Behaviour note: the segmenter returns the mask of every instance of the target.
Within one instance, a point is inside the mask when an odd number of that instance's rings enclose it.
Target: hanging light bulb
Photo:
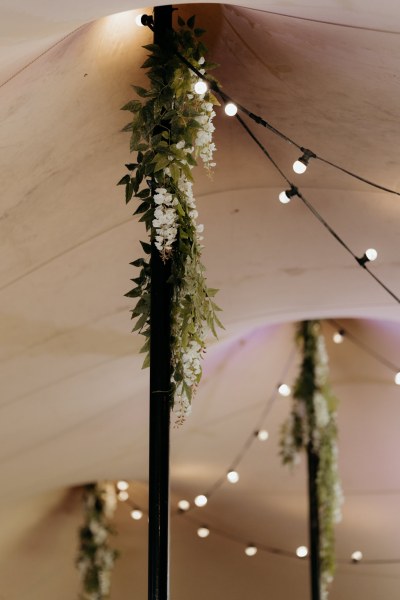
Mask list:
[[[228,116],[234,116],[237,114],[238,110],[237,106],[234,103],[230,102],[226,104],[224,108],[225,112]]]
[[[282,191],[279,195],[279,201],[283,204],[289,203],[291,199],[295,194],[296,196],[298,192],[297,187],[293,186],[289,189],[291,190]]]
[[[343,329],[341,329],[334,333],[332,338],[334,343],[339,344],[341,344],[344,340],[345,333]]]
[[[255,434],[260,441],[264,441],[268,440],[269,436],[269,435],[268,431],[264,430],[260,430],[255,433]]]
[[[131,511],[131,516],[133,520],[138,520],[142,519],[143,515],[143,512],[139,509],[135,509]]]
[[[190,504],[188,500],[183,499],[178,502],[178,508],[182,511],[186,511],[190,509]]]
[[[210,532],[209,528],[205,526],[203,526],[197,529],[197,535],[201,538],[205,538],[209,536]]]
[[[117,489],[121,491],[125,491],[129,488],[129,484],[127,481],[121,480],[119,481],[118,481],[116,485]]]
[[[194,501],[197,507],[203,507],[207,504],[208,500],[206,496],[202,494],[201,494],[197,496],[196,496]]]
[[[370,261],[375,261],[378,255],[378,254],[377,250],[373,248],[370,248],[365,251],[364,255],[360,258],[356,258],[357,262],[362,266],[365,266],[366,263]]]
[[[278,393],[283,396],[286,397],[290,396],[291,392],[291,390],[290,386],[284,383],[278,386]]]
[[[227,474],[227,480],[231,483],[233,484],[238,482],[239,480],[239,474],[238,472],[234,470],[230,470]]]
[[[356,551],[352,553],[351,558],[351,559],[353,563],[357,563],[361,561],[363,557],[363,555],[361,551]]]
[[[301,148],[303,155],[297,160],[293,163],[293,169],[297,174],[301,174],[305,172],[307,168],[310,158],[316,158],[316,156],[312,151],[302,148]]]
[[[145,25],[142,22],[142,16],[144,16],[145,15],[140,14],[136,16],[135,21],[135,22],[138,27],[142,27]]]
[[[395,383],[398,385],[400,385],[400,371],[398,372],[397,372],[394,378]]]
[[[296,549],[296,553],[297,557],[301,558],[305,558],[308,554],[308,548],[305,546],[300,546]]]
[[[206,81],[200,80],[195,84],[194,89],[197,94],[202,95],[206,93],[208,88]]]
[[[245,549],[244,551],[247,556],[251,557],[256,555],[257,551],[257,547],[252,544],[249,544]]]
[[[129,495],[127,491],[123,490],[121,491],[119,491],[117,495],[119,501],[120,500],[122,502],[127,501],[129,497]]]

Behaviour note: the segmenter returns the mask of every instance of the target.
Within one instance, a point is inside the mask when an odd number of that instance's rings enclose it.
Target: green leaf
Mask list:
[[[132,181],[128,181],[130,182],[126,185],[125,192],[126,205],[132,198],[134,190],[134,186]]]
[[[142,202],[138,207],[133,214],[134,215],[136,215],[144,213],[149,209],[149,203],[147,202]]]
[[[190,17],[187,22],[187,26],[191,29],[193,29],[195,24],[195,15],[194,15]]]
[[[150,367],[150,355],[148,352],[143,363],[142,368],[143,369]]]
[[[195,36],[197,37],[201,37],[206,31],[206,30],[199,28],[195,28],[194,31]]]
[[[129,183],[130,181],[130,175],[127,174],[121,178],[117,184],[118,185],[125,185]]]
[[[130,263],[132,266],[139,267],[145,266],[146,264],[145,260],[142,258],[140,258]]]
[[[146,254],[151,254],[151,244],[141,241],[140,242],[140,243],[143,249]]]
[[[133,101],[130,101],[121,108],[121,110],[125,110],[135,113],[133,112],[137,112],[142,109],[142,104],[140,101],[136,100],[131,100]]]
[[[129,164],[125,164],[126,168],[131,171],[135,170],[138,166],[138,164],[136,163],[127,163]]]
[[[180,27],[184,27],[185,26],[185,22],[179,15],[178,18],[178,24]]]
[[[144,97],[145,98],[149,96],[149,91],[144,88],[140,86],[133,85],[131,86],[140,97]]]

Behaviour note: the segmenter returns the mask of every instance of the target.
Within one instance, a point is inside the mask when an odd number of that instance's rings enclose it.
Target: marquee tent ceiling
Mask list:
[[[2,1],[0,9],[0,179],[2,192],[0,214],[0,443],[1,505],[0,570],[5,572],[3,598],[39,600],[72,598],[78,585],[72,568],[75,530],[79,522],[77,493],[64,490],[96,479],[132,479],[138,503],[145,503],[147,471],[147,417],[148,373],[141,371],[140,340],[130,333],[130,301],[123,297],[134,274],[129,262],[138,256],[141,229],[115,186],[129,157],[127,134],[120,133],[127,116],[118,110],[131,96],[130,83],[142,83],[143,44],[150,42],[150,32],[134,24],[140,8],[131,2]],[[400,306],[379,287],[296,199],[284,207],[276,200],[285,183],[235,121],[218,112],[216,119],[217,166],[212,180],[199,171],[196,175],[196,195],[206,234],[204,254],[210,285],[218,287],[226,330],[212,343],[205,362],[204,378],[188,423],[173,432],[172,489],[174,502],[183,495],[190,498],[210,487],[229,466],[279,381],[293,348],[293,322],[306,318],[335,318],[378,354],[400,367]],[[242,6],[211,4],[179,7],[182,14],[195,14],[206,30],[211,59],[220,64],[216,74],[227,93],[305,146],[367,178],[400,191],[399,161],[400,123],[400,9],[397,2],[328,1],[254,2]],[[327,322],[324,326],[331,358],[333,387],[340,400],[340,465],[345,495],[344,518],[337,531],[338,558],[347,560],[354,549],[361,549],[367,559],[400,559],[400,475],[399,456],[400,388],[393,383],[393,372],[347,340],[338,347],[330,341],[334,328]],[[278,433],[290,405],[287,399],[275,398],[265,424],[271,439],[253,446],[243,462],[238,486],[222,486],[199,518],[243,540],[291,550],[306,542],[305,466],[291,474],[278,463]],[[173,600],[228,597],[239,600],[264,598],[267,589],[276,600],[308,597],[306,563],[260,553],[249,563],[239,544],[217,536],[199,542],[190,521],[173,520]],[[315,161],[304,176],[292,176],[305,195],[359,257],[371,245],[380,252],[371,269],[399,296],[400,203],[397,196],[379,192]],[[330,598],[397,599],[400,574],[398,565],[340,565]],[[128,590],[144,598],[145,523],[133,526],[122,505],[117,514],[124,557],[117,568],[114,599],[125,597]],[[250,125],[287,173],[298,152],[254,124]],[[295,378],[297,361],[291,361],[287,380]]]

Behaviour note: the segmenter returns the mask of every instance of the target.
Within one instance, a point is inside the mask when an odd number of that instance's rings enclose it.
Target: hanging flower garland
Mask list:
[[[334,525],[341,520],[341,507],[343,496],[338,474],[337,455],[337,402],[330,390],[328,358],[319,321],[304,321],[298,326],[297,340],[302,353],[302,362],[300,371],[294,387],[292,412],[283,426],[280,445],[283,463],[292,465],[298,462],[300,451],[311,447],[312,451],[318,458],[317,488],[320,528],[321,599],[325,600],[328,595],[328,585],[332,580],[335,569],[334,546]]]
[[[204,267],[201,261],[203,225],[197,223],[198,214],[192,188],[193,182],[192,171],[199,157],[208,171],[215,166],[213,159],[216,144],[212,141],[215,98],[207,88],[200,94],[194,91],[198,78],[178,56],[176,50],[203,74],[215,66],[205,60],[206,48],[199,39],[205,31],[195,28],[195,16],[186,21],[178,17],[179,30],[172,33],[169,48],[165,49],[153,44],[145,45],[150,54],[143,65],[150,81],[149,89],[132,86],[143,102],[133,99],[122,108],[133,113],[133,119],[123,130],[131,132],[130,150],[137,153],[136,162],[125,165],[130,173],[120,179],[119,185],[125,185],[125,195],[127,204],[134,196],[140,202],[134,214],[139,215],[164,262],[171,261],[171,281],[173,289],[171,323],[172,378],[171,382],[178,422],[184,421],[202,374],[201,360],[205,351],[205,339],[209,332],[216,336],[216,327],[223,327],[216,314],[220,309],[213,300],[217,290],[207,287]],[[133,331],[138,331],[147,338],[141,351],[146,353],[144,367],[149,365],[150,331],[150,262],[151,245],[145,241],[140,243],[146,256],[130,263],[140,269],[139,276],[133,279],[135,286],[126,296],[139,298],[131,316],[137,320]]]
[[[80,600],[104,600],[109,598],[111,579],[111,574],[118,552],[110,547],[108,543],[108,536],[114,532],[110,524],[115,512],[117,501],[114,484],[108,483],[85,485],[84,496],[84,515],[85,521],[79,532],[80,545],[76,563],[82,582],[82,592],[79,596]]]

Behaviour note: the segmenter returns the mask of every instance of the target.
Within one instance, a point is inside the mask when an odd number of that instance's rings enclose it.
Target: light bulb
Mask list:
[[[297,557],[301,558],[305,558],[308,554],[308,550],[306,546],[301,546],[296,549],[296,553]]]
[[[269,435],[268,431],[264,430],[261,430],[257,432],[257,436],[258,440],[262,441],[266,441],[268,439]]]
[[[238,472],[234,470],[230,470],[227,474],[227,480],[231,483],[233,484],[238,482],[239,480],[239,474]]]
[[[278,390],[279,394],[285,397],[286,397],[290,396],[291,392],[291,387],[284,383],[279,385]]]
[[[121,491],[125,491],[129,488],[129,484],[127,481],[121,480],[122,481],[118,481],[116,485],[117,489]]]
[[[225,112],[228,116],[235,116],[237,113],[238,109],[236,105],[234,103],[230,102],[226,104],[224,108]]]
[[[351,560],[356,563],[361,561],[363,557],[363,555],[361,551],[354,551],[351,556]]]
[[[344,340],[344,331],[342,330],[340,330],[334,333],[332,338],[334,343],[339,344],[341,344]]]
[[[293,164],[293,170],[298,174],[302,174],[306,171],[307,167],[307,164],[301,160],[299,159],[300,160],[296,160]]]
[[[136,24],[138,27],[142,27],[144,26],[142,22],[142,20],[141,20],[143,15],[141,14],[140,14],[136,16],[135,20]]]
[[[400,385],[400,372],[396,373],[394,380],[397,385]]]
[[[257,554],[257,549],[254,545],[250,544],[245,549],[245,554],[250,557],[251,557]]]
[[[203,507],[207,504],[208,500],[206,496],[202,494],[197,496],[196,497],[194,501],[197,507]]]
[[[119,491],[117,495],[118,499],[119,500],[123,502],[127,500],[128,500],[129,496],[128,492],[123,490],[124,491]]]
[[[370,248],[366,250],[365,254],[369,261],[375,261],[378,255],[377,251],[373,248]]]
[[[203,526],[197,529],[197,535],[201,538],[205,538],[209,536],[210,532],[210,530],[205,526]]]
[[[132,519],[136,520],[140,520],[143,516],[143,512],[139,509],[135,509],[131,511],[131,515]]]
[[[183,499],[178,502],[178,508],[183,511],[185,511],[189,510],[190,506],[190,505],[189,501]]]
[[[201,95],[205,94],[208,88],[208,87],[205,81],[200,80],[195,84],[194,89],[197,94]]]
[[[286,191],[282,191],[279,195],[279,201],[283,204],[289,203],[291,199],[287,194]]]

